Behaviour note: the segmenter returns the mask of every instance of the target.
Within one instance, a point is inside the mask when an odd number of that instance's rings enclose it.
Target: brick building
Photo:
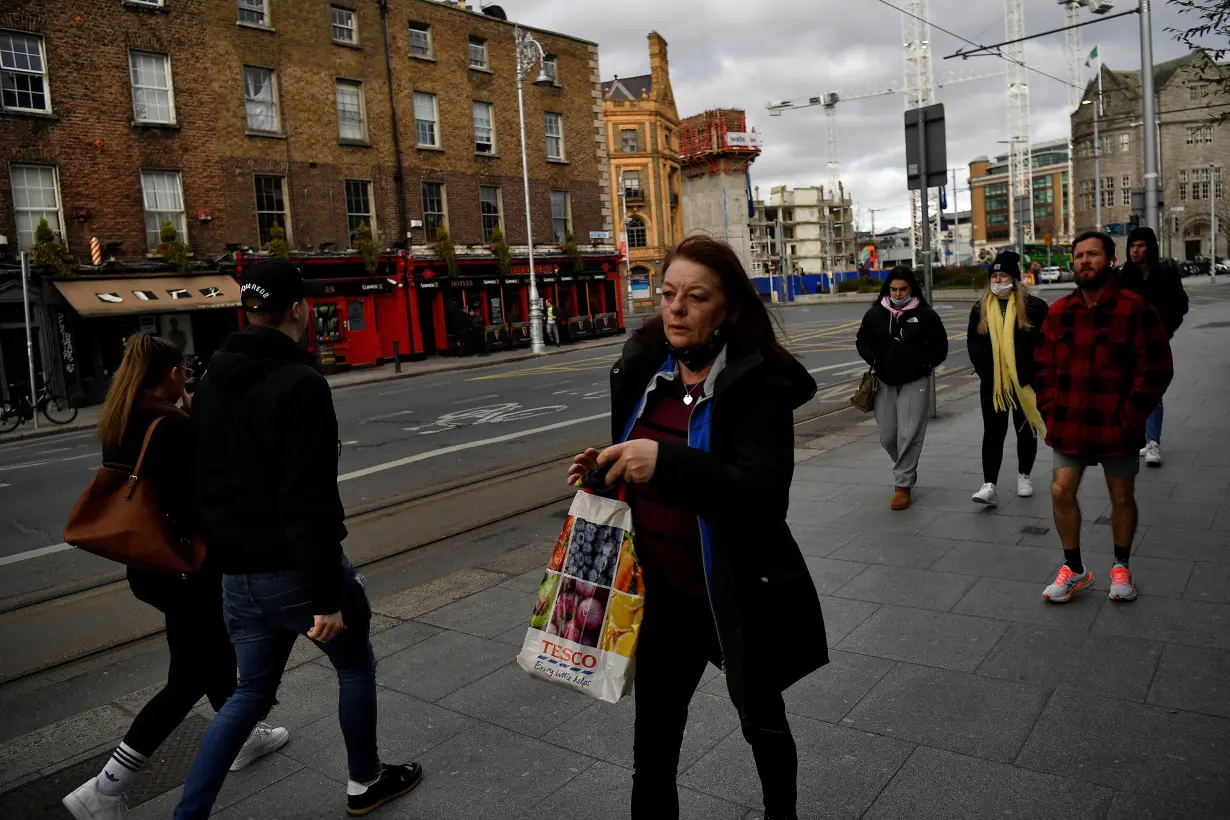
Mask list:
[[[1225,124],[1215,122],[1230,110],[1230,98],[1212,81],[1230,68],[1212,65],[1197,53],[1154,66],[1154,82],[1159,139],[1162,212],[1160,238],[1163,254],[1184,260],[1208,257],[1212,205],[1218,210],[1218,257],[1227,255],[1227,236],[1230,231],[1230,209],[1221,178],[1230,164],[1230,135]],[[1101,194],[1101,226],[1117,238],[1120,258],[1126,254],[1125,241],[1133,220],[1132,189],[1143,189],[1143,133],[1139,71],[1118,71],[1102,66],[1102,109],[1099,116],[1100,186],[1096,184],[1093,132],[1093,103],[1098,97],[1097,78],[1087,86],[1084,98],[1091,104],[1081,105],[1072,115],[1077,231],[1096,227],[1095,197]]]
[[[985,156],[977,157],[969,163],[969,179],[971,194],[973,253],[975,259],[989,261],[999,249],[1015,248],[1018,239],[1011,233],[1009,203],[1012,189],[1008,154],[1004,153],[992,158]],[[1032,248],[1038,253],[1045,253],[1045,238],[1049,236],[1056,252],[1071,242],[1071,237],[1066,230],[1069,208],[1069,155],[1067,139],[1031,144],[1033,203],[1033,239],[1026,251]]]
[[[612,182],[617,189],[622,178],[623,188],[615,194],[623,197],[627,213],[628,255],[634,300],[641,304],[653,303],[661,283],[662,264],[667,249],[683,240],[683,220],[680,207],[680,162],[676,133],[680,123],[670,82],[667,43],[656,31],[649,35],[650,74],[631,77],[616,77],[602,84]]]
[[[514,24],[453,2],[410,0],[119,0],[73,5],[34,0],[10,0],[0,11],[0,69],[4,91],[0,112],[0,231],[12,250],[28,247],[39,218],[45,218],[87,275],[103,272],[89,266],[91,236],[119,263],[145,263],[164,220],[174,224],[200,268],[209,260],[262,253],[274,222],[283,227],[296,260],[338,263],[312,267],[314,275],[356,279],[366,275],[350,250],[360,221],[369,224],[383,259],[378,274],[402,278],[397,288],[449,273],[435,256],[436,228],[447,226],[466,275],[498,274],[489,244],[493,227],[503,228],[516,265],[529,255],[519,141]],[[533,30],[546,55],[547,88],[525,81],[525,117],[535,251],[547,273],[574,267],[560,249],[565,232],[610,231],[612,214],[596,44],[559,34]],[[529,307],[521,280],[433,290],[425,305],[436,325],[408,329],[400,349],[421,354],[453,346],[447,313],[474,305],[491,325],[524,324]],[[574,296],[571,314],[615,312],[606,293],[556,294],[560,301]],[[614,247],[582,244],[586,266],[614,277]],[[336,307],[360,323],[379,321],[342,301]],[[405,299],[408,324],[425,321],[413,299]],[[150,307],[133,303],[133,314]]]

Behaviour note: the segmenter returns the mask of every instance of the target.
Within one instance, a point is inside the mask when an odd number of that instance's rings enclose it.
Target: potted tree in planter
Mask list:
[[[371,229],[365,221],[360,221],[356,234],[355,247],[359,252],[364,261],[365,271],[372,276],[377,270],[377,250]]]
[[[498,269],[501,275],[507,275],[511,269],[511,255],[509,247],[504,235],[501,229],[495,228],[492,233],[491,240],[491,249],[496,257]]]
[[[445,263],[449,276],[457,276],[460,270],[456,259],[455,247],[445,227],[441,226],[436,230],[437,238],[435,249],[438,258]]]
[[[166,219],[160,227],[160,243],[156,250],[157,255],[161,257],[177,271],[181,273],[188,272],[190,263],[187,246],[183,241],[178,239],[177,230],[170,221]]]
[[[270,240],[267,247],[268,253],[270,257],[279,258],[289,258],[289,249],[286,239],[286,234],[284,229],[276,220],[270,228],[269,233]]]
[[[57,278],[67,278],[73,276],[68,264],[69,258],[67,252],[50,227],[46,219],[42,218],[36,228],[34,239],[30,249],[32,267],[36,268]]]
[[[583,257],[572,231],[566,233],[564,241],[562,245],[562,250],[567,257],[572,261],[572,271],[578,273],[583,271],[584,265]]]

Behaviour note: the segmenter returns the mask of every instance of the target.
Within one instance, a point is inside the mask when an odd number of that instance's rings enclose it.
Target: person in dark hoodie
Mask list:
[[[1116,277],[1121,287],[1137,294],[1157,310],[1169,338],[1173,338],[1189,308],[1189,301],[1179,273],[1169,261],[1160,259],[1159,241],[1150,227],[1138,227],[1130,233],[1127,241],[1129,260],[1116,270]],[[1146,446],[1140,452],[1148,467],[1161,467],[1163,462],[1160,446],[1164,413],[1163,404],[1161,400],[1149,416],[1146,425]]]
[[[866,313],[856,337],[856,347],[860,356],[873,367],[879,382],[874,409],[882,446],[894,461],[895,490],[890,506],[894,511],[909,508],[929,416],[929,394],[927,377],[947,358],[948,341],[942,320],[925,300],[913,271],[908,266],[897,266],[886,278],[876,301]]]
[[[158,574],[132,567],[126,572],[133,596],[163,612],[170,662],[166,684],[145,704],[100,773],[61,800],[76,820],[124,820],[126,809],[125,789],[204,695],[215,710],[221,709],[236,687],[235,655],[221,613],[221,575],[210,560],[192,576]],[[135,467],[151,425],[158,421],[146,449],[141,478],[157,490],[161,509],[179,531],[191,531],[194,519],[187,476],[193,473],[186,382],[191,378],[181,348],[169,340],[142,332],[130,336],[99,416],[98,429],[104,463]],[[231,768],[239,769],[282,746],[288,740],[288,731],[259,723],[252,728]]]
[[[241,674],[236,692],[218,713],[203,738],[174,815],[177,820],[205,820],[240,745],[258,719],[274,705],[282,674],[298,635],[305,634],[324,651],[337,672],[340,688],[339,717],[348,757],[347,809],[351,815],[364,814],[416,787],[423,772],[419,764],[387,765],[379,759],[376,741],[377,709],[374,653],[369,638],[371,612],[363,581],[343,555],[344,513],[337,487],[339,450],[338,427],[329,386],[300,342],[311,318],[306,296],[312,288],[292,262],[271,258],[245,271],[240,296],[251,329],[230,336],[214,357],[194,396],[194,502],[211,559],[222,573],[223,609]]]
[[[634,771],[630,813],[633,820],[673,820],[679,816],[677,770],[690,702],[709,662],[722,667],[761,781],[766,820],[796,820],[797,756],[781,692],[828,661],[824,623],[815,586],[786,521],[794,463],[793,411],[814,396],[817,385],[802,365],[777,343],[771,319],[732,248],[707,236],[692,236],[666,254],[661,313],[633,335],[610,372],[613,446],[579,454],[568,471],[569,484],[604,468],[607,483],[625,482],[636,533],[636,553],[644,572],[645,606],[635,653]]]

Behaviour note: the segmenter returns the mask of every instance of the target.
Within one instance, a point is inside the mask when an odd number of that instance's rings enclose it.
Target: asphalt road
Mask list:
[[[339,389],[333,393],[343,442],[339,482],[347,512],[362,512],[415,495],[579,451],[609,439],[607,373],[619,350],[613,346],[528,361]],[[91,432],[77,432],[0,446],[0,607],[71,585],[116,575],[117,565],[60,545],[63,522],[97,465],[100,456]],[[844,395],[864,368],[854,349],[854,338],[865,303],[790,307],[776,312],[790,348],[814,374],[820,387],[818,401]],[[964,338],[969,303],[946,303],[940,298],[936,304],[948,327],[951,342],[949,368],[967,365]]]

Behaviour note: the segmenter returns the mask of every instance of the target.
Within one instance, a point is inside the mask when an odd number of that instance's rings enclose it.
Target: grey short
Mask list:
[[[1069,455],[1053,450],[1053,467],[1057,469],[1064,468],[1084,468],[1100,464],[1108,477],[1122,479],[1131,479],[1137,476],[1140,469],[1138,455],[1131,455],[1113,456],[1100,458]]]

